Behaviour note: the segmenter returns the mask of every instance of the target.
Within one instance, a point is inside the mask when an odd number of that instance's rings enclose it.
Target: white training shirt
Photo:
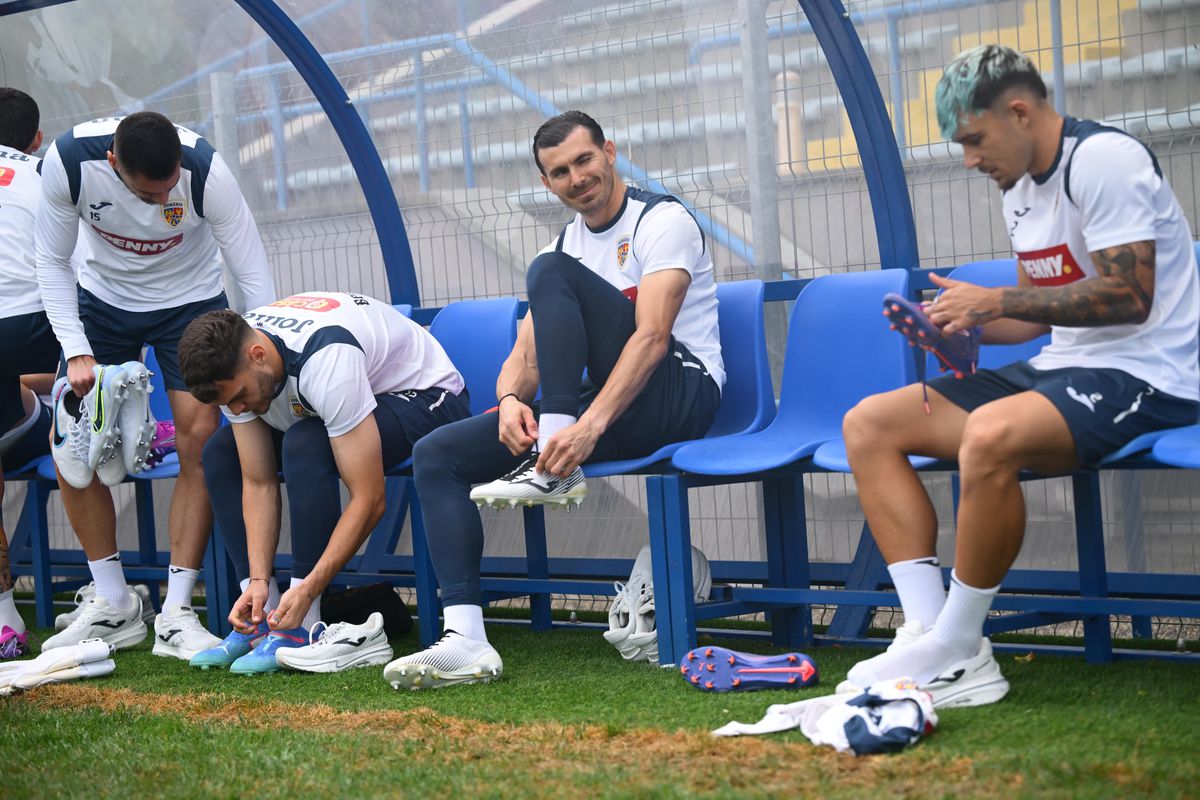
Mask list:
[[[166,205],[144,203],[126,187],[106,160],[120,118],[105,118],[78,125],[51,145],[42,166],[43,194],[34,225],[37,272],[46,312],[67,358],[92,352],[78,317],[76,278],[69,261],[80,228],[85,229],[91,252],[79,269],[78,284],[107,304],[133,312],[167,309],[212,298],[222,292],[222,256],[238,282],[249,308],[275,300],[274,281],[257,228],[244,199],[226,164],[206,140],[188,129],[177,126],[182,146],[181,175]]]
[[[719,334],[714,267],[698,223],[676,198],[629,187],[622,206],[615,219],[599,230],[589,230],[580,213],[568,224],[558,239],[541,252],[561,251],[574,257],[636,303],[638,287],[644,276],[663,270],[682,269],[690,275],[691,281],[672,329],[673,336],[699,359],[720,389],[725,381]]]
[[[428,331],[382,301],[361,295],[331,292],[313,292],[286,298],[242,315],[254,327],[269,335],[283,358],[287,375],[262,419],[274,429],[285,430],[302,418],[315,417],[322,419],[331,438],[350,432],[377,407],[375,395],[439,387],[458,395],[464,389],[464,381],[437,340]],[[248,422],[261,416],[253,413],[234,414],[223,406],[223,414],[234,423]]]
[[[0,146],[0,319],[42,311],[36,276],[33,241],[31,235],[37,206],[41,193],[40,159],[11,148]]]
[[[1112,368],[1122,370],[1177,398],[1200,400],[1200,370],[1197,333],[1200,322],[1200,284],[1191,233],[1182,211],[1153,154],[1133,136],[1097,123],[1069,118],[1065,118],[1060,154],[1051,169],[1040,176],[1025,175],[1004,195],[1003,210],[1018,263],[1036,286],[1059,286],[1098,275],[1089,253],[1114,246],[1142,241],[1156,242],[1155,286],[1150,316],[1144,323],[1091,327],[1052,326],[1051,341],[1029,364],[1043,370],[1071,367]]]

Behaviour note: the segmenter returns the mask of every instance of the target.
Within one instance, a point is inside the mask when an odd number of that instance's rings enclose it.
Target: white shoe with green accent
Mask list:
[[[470,639],[449,629],[435,644],[425,650],[401,658],[391,662],[384,669],[384,679],[396,689],[411,689],[436,688],[458,684],[485,683],[500,677],[503,671],[503,664],[498,654],[489,643]]]

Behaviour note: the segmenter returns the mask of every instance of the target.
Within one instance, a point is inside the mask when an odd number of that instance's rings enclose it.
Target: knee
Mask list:
[[[414,445],[412,454],[414,477],[417,480],[445,472],[450,463],[449,452],[444,436],[438,434],[445,429],[445,425],[432,431],[419,439]]]
[[[1020,453],[1015,445],[1018,438],[1013,422],[999,414],[989,412],[986,408],[977,410],[968,416],[958,454],[958,459],[961,473],[965,476],[1002,468],[1009,469],[1016,468]]]
[[[863,399],[844,415],[842,429],[848,452],[863,447],[875,446],[888,431],[887,419],[894,418],[890,413],[888,401],[882,395],[875,395]]]
[[[176,419],[176,449],[181,466],[198,462],[202,455],[207,456],[208,451],[206,446],[214,437],[220,426],[220,419],[219,412],[214,408],[214,414],[199,414],[181,427],[180,420]],[[225,428],[231,430],[230,425]]]
[[[526,274],[526,287],[530,301],[534,302],[535,296],[540,296],[548,290],[552,290],[567,284],[573,271],[580,266],[580,262],[575,259],[558,252],[548,252],[537,256],[530,265]]]

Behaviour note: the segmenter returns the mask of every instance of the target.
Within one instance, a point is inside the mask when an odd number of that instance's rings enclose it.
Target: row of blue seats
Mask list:
[[[763,330],[763,284],[758,281],[730,282],[719,286],[721,335],[729,375],[720,411],[705,441],[675,444],[642,459],[586,465],[588,477],[645,474],[662,663],[672,663],[695,642],[696,620],[767,610],[777,643],[794,647],[812,641],[810,603],[823,602],[840,607],[827,636],[849,641],[862,636],[872,607],[897,604],[894,594],[881,590],[887,575],[866,527],[853,563],[808,563],[802,475],[815,471],[848,472],[840,439],[841,417],[863,396],[905,385],[914,379],[913,360],[901,337],[888,332],[879,313],[881,297],[888,292],[909,293],[909,274],[901,269],[820,277],[805,285],[792,310],[779,404],[776,410]],[[1075,473],[1080,574],[1014,572],[1004,586],[1026,594],[1000,597],[996,607],[1025,612],[1005,618],[1007,628],[1084,617],[1089,659],[1112,658],[1107,616],[1118,613],[1200,616],[1200,602],[1109,599],[1109,589],[1149,597],[1152,583],[1177,597],[1200,598],[1200,586],[1189,579],[1150,580],[1145,576],[1105,574],[1096,471]],[[763,584],[733,587],[713,602],[696,606],[691,593],[687,488],[750,481],[762,482],[767,558],[763,569],[714,569],[716,577]],[[338,583],[363,583],[381,579],[416,587],[422,640],[429,643],[437,634],[436,580],[428,561],[423,520],[411,484],[411,464],[401,465],[389,473],[389,510],[364,549],[338,578]],[[525,509],[526,559],[485,559],[483,586],[488,600],[529,595],[534,628],[550,627],[550,593],[604,594],[610,590],[596,579],[625,573],[629,560],[549,560],[542,509]],[[489,407],[500,366],[515,340],[519,303],[506,298],[452,303],[436,315],[430,328],[465,376],[476,414]],[[37,472],[26,471],[10,477],[31,480],[30,493],[12,543],[15,571],[35,574],[39,625],[50,624],[52,575],[82,581],[87,568],[79,551],[49,551],[44,513],[54,471],[47,459]],[[156,550],[150,480],[173,477],[178,468],[167,464],[136,478],[140,550],[123,555],[131,580],[162,580],[167,556]],[[1142,440],[1109,459],[1105,467],[1198,466],[1200,426]],[[210,625],[217,632],[228,630],[223,614],[238,592],[217,530],[205,559]],[[993,286],[1013,282],[1016,267],[1011,260],[964,265],[953,276]],[[1027,345],[983,348],[982,365],[994,366],[1027,356],[1042,344],[1038,341]],[[411,520],[413,557],[394,555],[406,517]],[[913,459],[921,469],[953,469],[953,465]],[[158,392],[156,414],[168,416],[164,393]],[[276,566],[286,572],[291,560],[283,554]],[[1060,593],[1078,594],[1076,598],[1050,597]]]

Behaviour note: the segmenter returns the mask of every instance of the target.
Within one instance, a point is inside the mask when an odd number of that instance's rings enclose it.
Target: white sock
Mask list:
[[[481,605],[452,605],[444,608],[444,631],[452,630],[470,639],[481,642],[487,642]]]
[[[12,588],[6,592],[0,594],[0,628],[6,626],[18,633],[23,633],[26,629],[23,619],[16,608]]]
[[[915,620],[921,622],[926,631],[930,630],[945,604],[946,594],[937,557],[926,557],[889,564],[887,568],[900,599],[906,621]]]
[[[983,634],[983,627],[994,597],[999,590],[999,586],[983,589],[968,586],[960,581],[952,570],[952,578],[946,603],[932,630],[932,635],[962,658],[968,658],[976,653]]]
[[[318,595],[313,601],[301,623],[301,627],[308,629],[321,620],[321,597]],[[289,585],[289,589],[294,589],[304,584],[304,578],[292,577]]]
[[[278,606],[280,595],[278,584],[276,579],[273,575],[268,582],[268,597],[263,612],[272,610]],[[243,593],[247,590],[250,584],[249,578],[243,579],[239,582],[240,589]]]
[[[96,595],[106,600],[110,606],[123,610],[128,609],[133,601],[130,595],[130,589],[125,579],[119,552],[111,556],[94,561],[88,561],[88,566],[96,586]]]
[[[539,434],[537,445],[538,452],[543,452],[550,438],[554,435],[577,421],[577,417],[565,414],[549,413],[544,413],[539,416],[538,423]]]
[[[191,607],[193,590],[199,575],[198,570],[189,568],[181,567],[171,564],[169,568],[167,594],[163,603],[164,607]]]

